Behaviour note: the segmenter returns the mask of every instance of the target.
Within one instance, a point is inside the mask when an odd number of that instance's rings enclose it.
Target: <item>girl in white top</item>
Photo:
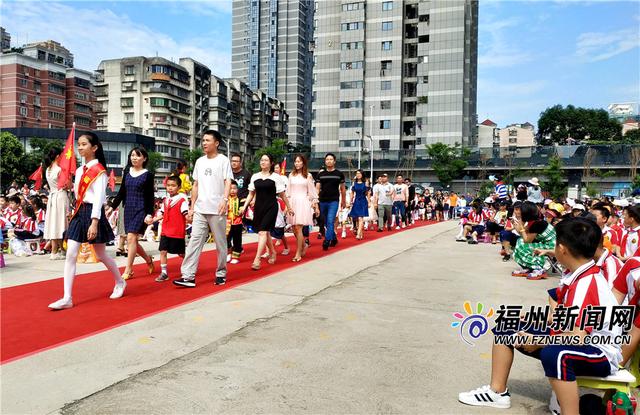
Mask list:
[[[69,203],[69,199],[66,187],[59,188],[58,183],[58,179],[61,169],[58,163],[62,149],[56,148],[52,148],[45,159],[45,178],[50,190],[46,209],[44,233],[44,239],[51,241],[51,260],[60,260],[64,259],[64,255],[61,249],[62,245],[63,234],[66,230],[68,225]]]
[[[111,273],[116,283],[110,298],[115,299],[122,297],[127,283],[121,278],[116,262],[106,254],[105,243],[112,240],[114,236],[105,214],[104,207],[106,196],[107,177],[105,167],[106,163],[102,145],[98,137],[93,133],[85,133],[78,138],[78,152],[85,160],[85,164],[76,170],[74,190],[78,201],[67,232],[67,252],[64,270],[64,297],[55,302],[48,305],[50,309],[59,310],[73,307],[72,296],[73,283],[76,273],[76,264],[78,252],[82,243],[88,242],[93,245],[97,259],[103,263]]]

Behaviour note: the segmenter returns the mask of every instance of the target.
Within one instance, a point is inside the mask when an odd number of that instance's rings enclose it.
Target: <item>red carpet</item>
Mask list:
[[[264,277],[327,255],[321,248],[321,243],[313,234],[311,238],[311,246],[301,263],[292,263],[293,253],[288,256],[279,256],[276,264],[270,265],[263,259],[261,271],[252,271],[250,267],[258,243],[247,244],[240,263],[236,265],[230,265],[227,284],[220,287],[213,285],[216,251],[206,252],[201,256],[196,288],[182,288],[174,286],[170,281],[159,283],[152,280],[158,275],[147,276],[145,264],[134,266],[136,277],[129,281],[124,297],[118,300],[108,300],[114,284],[111,275],[106,271],[95,272],[77,276],[74,287],[74,308],[60,311],[50,311],[46,306],[61,297],[63,289],[62,278],[0,289],[1,307],[0,329],[2,333],[1,340],[0,362],[5,363],[117,327]],[[367,231],[363,241],[358,241],[351,235],[329,250],[328,255],[391,234]],[[173,279],[179,276],[180,258],[173,258],[168,261],[168,270]],[[287,238],[291,248],[296,240],[291,236]],[[422,222],[410,228],[428,225],[433,222]],[[155,263],[159,272],[159,261]],[[283,247],[277,247],[279,253]]]

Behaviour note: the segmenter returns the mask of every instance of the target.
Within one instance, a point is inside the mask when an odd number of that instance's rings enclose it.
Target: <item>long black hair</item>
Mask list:
[[[521,206],[521,214],[522,222],[529,222],[534,221],[540,219],[540,215],[538,207],[535,203],[528,201],[524,201]]]
[[[132,166],[131,161],[131,156],[134,152],[139,156],[144,157],[145,159],[142,165],[143,168],[146,168],[147,164],[148,164],[149,158],[147,151],[141,146],[137,146],[133,148],[132,148],[127,157],[127,162],[126,166],[124,170],[125,173],[129,171]]]
[[[29,197],[29,201],[33,206],[39,210],[46,210],[46,205],[45,205],[40,197],[36,195]]]
[[[61,154],[62,150],[61,148],[57,147],[52,147],[47,154],[44,158],[43,162],[42,177],[43,183],[47,183],[46,174],[47,169],[50,167],[57,157]]]
[[[360,184],[361,183],[365,183],[365,174],[363,170],[361,169],[357,169],[354,176],[354,184],[357,183],[358,179],[357,178],[357,173],[360,172],[361,174]]]
[[[107,167],[106,160],[102,144],[100,140],[96,134],[92,132],[84,132],[79,138],[85,136],[89,142],[92,146],[96,146],[98,147],[95,153],[95,157],[102,166],[106,169]]]
[[[181,172],[182,174],[181,170],[186,167],[187,167],[187,165],[186,161],[182,160],[179,160],[176,165],[176,168],[172,171],[171,175],[176,176],[180,176]],[[147,156],[147,160],[148,162],[148,158]]]

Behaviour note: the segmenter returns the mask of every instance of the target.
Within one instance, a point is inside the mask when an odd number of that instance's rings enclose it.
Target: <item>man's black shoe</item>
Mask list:
[[[192,288],[196,286],[195,279],[191,279],[182,278],[174,280],[173,279],[173,284],[178,286]]]
[[[334,239],[330,241],[330,246],[332,247],[334,247],[338,244],[338,240],[336,239]]]
[[[322,245],[322,249],[325,251],[327,251],[329,247],[329,242],[325,240],[326,241],[323,241]]]
[[[222,277],[216,277],[215,281],[215,285],[225,285],[226,283],[226,278]]]

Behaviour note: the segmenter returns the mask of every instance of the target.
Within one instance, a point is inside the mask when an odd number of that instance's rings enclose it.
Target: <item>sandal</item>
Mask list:
[[[147,263],[148,268],[148,272],[149,274],[153,274],[155,272],[155,268],[152,256],[149,256],[149,260]]]
[[[127,256],[127,254],[123,249],[117,248],[116,251],[116,257],[121,256]]]
[[[294,257],[292,260],[292,262],[300,262],[302,258],[300,257]]]
[[[268,262],[268,263],[272,265],[275,264],[277,255],[276,254],[275,252],[269,257]]]
[[[254,262],[253,264],[252,262],[251,269],[255,271],[259,270],[261,266],[260,263],[261,262]]]
[[[132,271],[128,272],[126,272],[122,274],[122,276],[123,280],[127,280],[133,278],[134,276],[134,272]]]

